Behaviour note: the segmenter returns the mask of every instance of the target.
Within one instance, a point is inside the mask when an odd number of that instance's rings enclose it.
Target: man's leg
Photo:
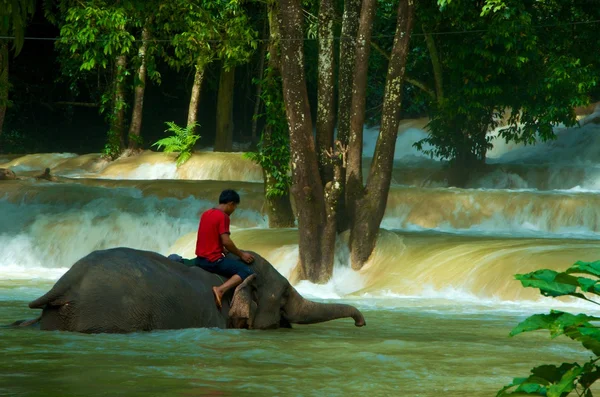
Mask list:
[[[217,263],[217,272],[226,277],[230,277],[226,282],[219,286],[216,286],[212,288],[215,298],[217,306],[220,310],[221,306],[221,301],[223,296],[228,290],[237,286],[242,283],[242,281],[250,275],[254,273],[247,265],[240,261],[227,258],[225,258]]]
[[[213,293],[214,293],[217,306],[220,309],[222,305],[221,301],[223,296],[229,289],[233,288],[242,283],[242,279],[239,275],[235,274],[221,285],[212,287]]]

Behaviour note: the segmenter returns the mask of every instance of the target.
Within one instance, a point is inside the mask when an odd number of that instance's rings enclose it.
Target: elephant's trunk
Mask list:
[[[287,303],[284,307],[284,316],[290,323],[303,324],[310,324],[328,321],[340,318],[350,317],[354,319],[356,326],[360,327],[366,325],[364,318],[361,312],[353,306],[345,304],[333,304],[313,302],[304,298],[291,286]]]

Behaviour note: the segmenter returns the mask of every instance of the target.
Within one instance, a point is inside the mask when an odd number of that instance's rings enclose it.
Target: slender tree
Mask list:
[[[231,115],[233,107],[233,96],[235,67],[249,60],[257,46],[256,39],[257,33],[253,28],[241,3],[237,0],[175,0],[161,3],[157,13],[158,24],[162,26],[164,38],[171,40],[164,57],[170,65],[178,70],[182,68],[193,68],[194,76],[188,110],[187,127],[197,124],[198,106],[206,67],[215,60],[221,60],[222,70],[220,77],[217,111],[217,129],[215,151],[231,151],[232,143],[232,124]]]
[[[348,149],[348,162],[346,172],[346,178],[345,199],[351,226],[354,220],[353,218],[356,213],[356,205],[364,193],[362,169],[363,130],[365,121],[365,107],[367,91],[368,73],[368,68],[371,45],[372,26],[375,15],[377,0],[363,0],[357,37],[352,97],[351,101],[350,130]]]
[[[141,130],[143,115],[143,107],[145,90],[147,73],[147,56],[150,37],[149,17],[142,28],[141,41],[138,50],[138,66],[136,71],[134,89],[134,100],[131,119],[128,136],[128,145],[129,149],[134,150],[138,149],[141,143]]]
[[[221,62],[221,70],[217,102],[215,151],[231,151],[233,140],[233,115],[235,72],[235,68],[250,59],[257,47],[257,32],[253,27],[247,14],[238,0],[224,0],[214,1],[209,1],[216,22],[215,26],[219,37],[219,44],[216,48],[216,56]]]
[[[202,1],[183,1],[162,2],[157,14],[158,23],[163,27],[162,32],[164,38],[171,40],[164,56],[169,65],[178,71],[182,68],[193,68],[194,74],[187,116],[187,125],[190,129],[198,123],[198,109],[206,67],[213,61],[216,55],[215,50],[219,44],[217,30],[214,26],[217,22],[210,11],[204,7]]]
[[[350,237],[351,260],[353,268],[358,269],[362,267],[371,254],[375,246],[379,229],[386,207],[393,167],[395,147],[400,119],[400,107],[407,60],[409,52],[411,35],[414,22],[414,5],[413,0],[399,0],[398,14],[393,46],[388,68],[383,104],[380,133],[377,142],[373,159],[365,188],[352,198],[357,199],[352,207],[354,211]],[[362,157],[362,139],[360,140],[361,150],[349,151],[349,162],[354,154]],[[363,78],[358,73],[358,57],[355,80]]]
[[[139,27],[139,19],[132,18],[131,2],[111,3],[102,0],[96,0],[84,3],[70,0],[62,0],[57,3],[47,2],[46,14],[50,21],[60,28],[60,39],[57,43],[63,68],[63,74],[79,76],[78,72],[102,71],[108,76],[109,82],[102,96],[100,111],[106,113],[110,124],[104,153],[111,158],[116,158],[126,146],[127,91],[130,86],[127,82],[128,64],[136,39],[132,32]]]
[[[341,143],[342,147],[347,147],[349,142],[352,96],[356,50],[356,38],[358,33],[359,23],[359,18],[361,7],[361,0],[345,0],[344,7],[341,31],[341,35],[339,43],[339,64],[337,122],[337,140]],[[339,232],[347,230],[349,226],[348,218],[345,210],[346,204],[345,194],[341,194],[338,202],[336,226]],[[342,166],[340,178],[344,185],[346,180],[346,168]]]
[[[217,101],[216,126],[216,136],[215,140],[214,151],[221,152],[230,152],[233,148],[233,115],[235,72],[235,65],[229,65],[223,62],[220,74]]]
[[[327,156],[326,149],[333,147],[333,142],[335,123],[335,92],[334,71],[335,67],[334,42],[334,24],[335,12],[333,0],[322,0],[320,4],[318,26],[319,53],[318,58],[318,88],[317,95],[318,101],[316,127],[316,138],[319,167],[322,182],[331,180],[332,176],[331,163]]]

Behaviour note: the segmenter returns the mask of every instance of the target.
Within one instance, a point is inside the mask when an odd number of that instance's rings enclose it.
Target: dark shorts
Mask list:
[[[215,262],[211,262],[204,258],[198,257],[195,260],[195,265],[209,272],[217,274],[227,278],[229,278],[236,274],[240,276],[242,280],[244,280],[255,272],[242,262],[237,260],[226,258],[221,259]]]

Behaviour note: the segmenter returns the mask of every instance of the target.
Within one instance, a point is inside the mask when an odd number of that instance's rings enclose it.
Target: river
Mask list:
[[[542,268],[564,269],[577,260],[600,260],[600,198],[599,126],[590,124],[580,129],[560,129],[558,141],[531,147],[498,144],[489,157],[490,167],[466,189],[447,188],[440,163],[417,154],[409,145],[423,135],[420,122],[406,123],[399,137],[394,180],[376,249],[366,266],[358,273],[349,268],[345,234],[338,239],[334,276],[328,284],[294,283],[302,295],[319,301],[352,303],[364,313],[368,326],[356,329],[351,318],[275,331],[195,329],[119,335],[89,335],[31,330],[0,329],[0,395],[39,396],[346,395],[457,396],[490,396],[516,376],[527,376],[529,369],[539,364],[583,361],[589,356],[577,343],[537,333],[508,337],[509,331],[528,315],[553,309],[600,314],[596,308],[574,301],[543,298],[534,290],[523,289],[512,275]],[[121,246],[192,256],[199,214],[214,204],[220,190],[233,187],[240,192],[242,203],[232,218],[232,236],[240,248],[254,250],[269,260],[283,275],[293,280],[298,255],[297,229],[269,230],[262,212],[262,171],[239,153],[226,153],[197,152],[190,161],[177,170],[170,156],[150,152],[108,164],[96,154],[43,154],[0,157],[0,167],[11,167],[19,176],[33,176],[49,166],[60,181],[55,183],[28,178],[0,183],[0,325],[37,315],[26,304],[46,292],[75,261],[93,250]],[[376,130],[366,130],[365,161],[368,165]]]

